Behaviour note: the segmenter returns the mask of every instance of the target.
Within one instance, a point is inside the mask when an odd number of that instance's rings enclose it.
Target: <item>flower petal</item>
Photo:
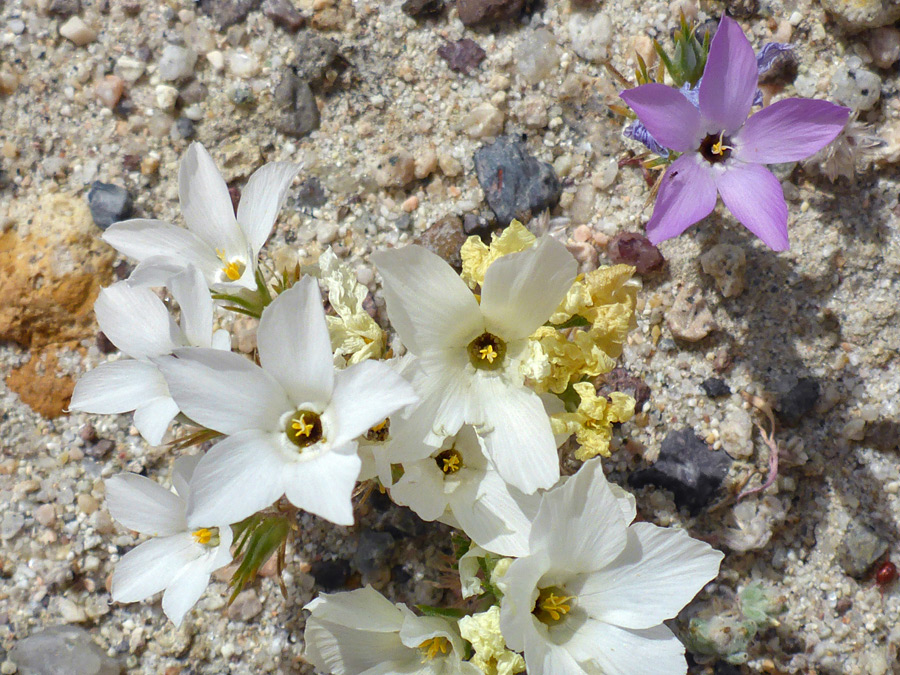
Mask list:
[[[284,493],[284,475],[286,462],[280,453],[275,435],[253,430],[238,433],[215,444],[199,462],[191,479],[187,518],[190,527],[207,527],[224,523],[236,523],[270,505]]]
[[[788,212],[781,185],[777,178],[764,166],[757,164],[734,164],[716,177],[716,186],[726,206],[739,221],[774,251],[786,251],[789,247],[787,224]]]
[[[111,596],[115,602],[134,602],[142,600],[165,589],[168,585],[181,570],[198,556],[198,549],[190,534],[186,532],[150,540],[141,544],[124,555],[116,565],[111,582]]]
[[[685,675],[687,668],[683,645],[666,625],[658,625],[646,630],[630,630],[589,619],[566,637],[561,630],[556,637],[556,641],[565,641],[565,646],[584,670],[589,673],[600,672],[604,675]]]
[[[404,473],[390,489],[391,499],[397,504],[408,507],[412,510],[423,520],[429,522],[436,520],[443,515],[447,508],[448,504],[447,496],[444,491],[444,474],[437,466],[433,458],[429,457],[422,460],[404,463]]]
[[[678,158],[666,171],[660,183],[660,187],[652,215],[646,226],[649,240],[655,244],[679,235],[692,225],[711,213],[716,203],[716,186],[708,164],[696,153],[687,153]]]
[[[700,112],[707,126],[705,132],[733,134],[744,124],[750,111],[757,88],[758,74],[756,56],[750,43],[737,22],[723,15],[711,44],[702,79],[699,86],[699,96]]]
[[[647,523],[637,523],[628,528],[628,541],[623,551],[613,562],[601,570],[585,575],[579,588],[567,587],[567,591],[578,595],[578,606],[588,612],[592,618],[626,628],[647,629],[675,616],[717,574],[723,555],[705,543],[691,538],[686,532],[663,528]]]
[[[209,583],[210,573],[206,570],[202,560],[195,560],[181,570],[167,587],[163,596],[162,607],[168,618],[172,621],[176,628],[180,626],[187,611],[193,607],[202,595]]]
[[[701,117],[699,112],[678,89],[657,83],[649,83],[621,92],[620,96],[634,111],[654,140],[666,147],[679,152],[694,150],[699,146],[701,131]]]
[[[198,463],[202,459],[202,455],[182,455],[173,461],[173,487],[180,498],[186,502],[190,495],[190,481]]]
[[[577,262],[563,244],[549,236],[544,236],[530,249],[503,256],[490,265],[486,273],[482,289],[481,311],[484,317],[485,329],[507,341],[524,338],[530,335],[549,319],[571,287],[577,272]]]
[[[300,508],[339,525],[353,525],[354,521],[351,496],[360,472],[361,462],[355,451],[355,443],[352,452],[346,452],[333,449],[312,460],[292,463],[286,468],[285,483],[285,493],[290,502]]]
[[[203,275],[196,266],[191,266],[169,279],[167,286],[181,309],[181,328],[188,344],[197,347],[210,347],[213,321],[213,303]]]
[[[133,287],[126,281],[121,281],[101,290],[94,307],[100,329],[123,353],[137,359],[163,355],[184,344],[180,330],[157,295],[150,288]]]
[[[537,584],[541,578],[550,568],[550,563],[545,551],[538,551],[531,555],[514,560],[499,582],[502,591],[500,623],[501,632],[511,650],[522,652],[528,644],[546,642],[546,638],[541,636],[535,627],[536,619],[532,613],[538,596]]]
[[[318,284],[315,278],[306,276],[291,288],[281,294],[264,310],[257,332],[257,340],[261,367],[279,382],[294,404],[313,403],[325,406],[331,398],[334,385],[334,368],[330,339]]]
[[[453,346],[464,346],[484,331],[484,322],[476,299],[467,286],[444,260],[419,245],[409,245],[402,248],[375,253],[371,256],[383,278],[383,289],[390,321],[405,346],[416,355]]]
[[[276,432],[281,415],[293,407],[279,384],[264,370],[238,354],[205,348],[176,349],[172,356],[161,357],[156,362],[165,378],[170,394],[184,414],[202,426],[228,435],[250,428]]]
[[[219,268],[214,248],[186,229],[159,220],[133,219],[112,224],[102,235],[102,239],[122,254],[140,261],[153,257],[164,257],[195,264],[203,270]]]
[[[142,437],[151,445],[156,446],[160,445],[170,424],[179,411],[177,404],[170,396],[166,395],[149,400],[144,402],[135,409],[133,420],[134,425],[139,431]]]
[[[129,359],[116,361],[102,364],[81,376],[76,383],[69,407],[70,410],[101,414],[116,414],[134,410],[149,399],[168,395],[168,389],[164,379],[158,368],[151,363]]]
[[[185,517],[186,505],[182,498],[150,479],[134,473],[122,473],[108,478],[105,483],[107,508],[111,516],[125,527],[148,535],[165,537],[186,531]]]
[[[241,227],[251,248],[253,256],[257,255],[265,243],[274,225],[277,216],[285,201],[289,189],[294,178],[301,169],[300,165],[287,162],[277,162],[266,164],[253,173],[242,192],[237,211],[237,220]]]
[[[845,126],[850,114],[850,109],[822,100],[792,98],[779,101],[759,111],[750,117],[734,141],[735,147],[734,156],[742,161],[765,164],[799,161],[813,155],[835,139]]]
[[[179,194],[182,213],[189,230],[206,243],[212,249],[221,248],[229,251],[244,248],[246,244],[237,222],[227,186],[206,149],[199,142],[192,142],[181,161],[179,171]]]
[[[412,387],[406,380],[387,364],[368,360],[335,372],[335,381],[330,408],[338,419],[338,434],[328,441],[334,446],[341,446],[363,434],[370,428],[404,407],[415,403],[419,400]]]

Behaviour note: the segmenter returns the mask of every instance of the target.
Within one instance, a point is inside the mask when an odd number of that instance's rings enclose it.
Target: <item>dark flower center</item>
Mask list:
[[[479,369],[490,370],[496,370],[502,368],[506,351],[506,343],[498,337],[490,333],[486,332],[471,341],[468,347],[468,354],[472,365]]]
[[[718,134],[708,134],[701,142],[699,152],[710,164],[715,164],[720,163],[729,158],[733,149],[730,145],[731,139],[722,132]]]
[[[458,472],[464,466],[461,455],[454,447],[437,454],[434,459],[439,469],[446,475],[452,475]]]
[[[543,588],[539,588],[539,594],[532,612],[537,619],[548,626],[553,626],[563,622],[574,606],[575,596],[567,596],[564,588],[557,586],[550,586]]]
[[[317,413],[306,410],[297,410],[288,421],[286,425],[285,432],[292,443],[302,450],[324,440],[323,430],[320,417]]]

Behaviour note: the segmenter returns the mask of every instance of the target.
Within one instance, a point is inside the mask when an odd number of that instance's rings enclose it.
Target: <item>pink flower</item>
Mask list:
[[[713,211],[718,194],[735,217],[774,251],[788,250],[787,208],[779,180],[763,165],[801,160],[819,151],[839,134],[849,118],[850,110],[826,101],[794,98],[781,100],[748,117],[757,89],[758,74],[757,61],[751,45],[736,22],[724,15],[713,39],[699,89],[699,110],[677,89],[653,82],[622,92],[620,96],[630,106],[656,141],[682,155],[670,165],[663,177],[652,217],[647,224],[648,238],[655,244],[676,236]]]

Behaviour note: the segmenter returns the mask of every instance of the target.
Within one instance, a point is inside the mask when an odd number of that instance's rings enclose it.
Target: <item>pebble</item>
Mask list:
[[[295,192],[298,205],[307,208],[313,208],[320,207],[327,203],[328,199],[326,192],[320,180],[316,177],[312,176],[301,183],[297,188]]]
[[[84,46],[94,41],[98,33],[90,27],[78,16],[72,16],[59,27],[59,31],[61,35],[78,46]]]
[[[612,39],[612,24],[607,14],[598,12],[592,14],[574,13],[569,21],[569,30],[573,49],[578,56],[590,62],[599,63],[608,57],[608,47]]]
[[[443,11],[444,5],[443,0],[405,0],[401,6],[401,10],[407,15],[416,18],[420,17],[435,16],[439,14]]]
[[[262,10],[265,16],[271,19],[275,25],[284,28],[289,31],[295,32],[304,25],[305,21],[304,17],[294,6],[290,0],[265,0],[262,4]]]
[[[316,585],[326,591],[336,590],[344,587],[349,578],[351,570],[349,562],[343,559],[333,559],[329,560],[315,561],[310,564],[310,574],[314,577]]]
[[[333,85],[340,73],[347,67],[348,63],[339,52],[339,45],[334,41],[321,36],[315,31],[307,30],[299,34],[294,49],[298,55],[296,60],[290,65],[294,72],[300,79],[307,82],[313,91],[327,90]]]
[[[94,222],[99,228],[104,230],[114,223],[126,219],[131,215],[133,207],[132,198],[125,188],[112,184],[98,182],[93,183],[87,196],[88,204]]]
[[[259,72],[260,66],[259,62],[255,55],[241,51],[233,50],[228,53],[227,57],[228,69],[231,74],[243,79],[247,79],[253,77]]]
[[[591,178],[593,186],[599,190],[604,190],[613,184],[618,174],[618,163],[615,157],[609,157],[600,160],[597,165]]]
[[[780,392],[777,397],[775,411],[780,421],[785,424],[791,426],[798,424],[805,416],[813,410],[820,396],[821,388],[817,380],[810,377],[797,378],[791,375],[785,375],[775,384],[775,389]]]
[[[436,222],[418,236],[414,242],[428,249],[445,260],[457,270],[461,269],[462,263],[460,253],[461,246],[466,241],[467,236],[463,228],[462,220],[456,216],[448,215]]]
[[[883,26],[896,22],[900,17],[900,4],[891,0],[822,0],[821,5],[846,29],[856,31]]]
[[[674,337],[691,342],[698,342],[719,328],[699,288],[690,285],[682,288],[666,315],[667,324]]]
[[[260,7],[261,0],[199,0],[199,9],[213,20],[222,31],[245,20],[250,12]]]
[[[700,261],[703,271],[713,277],[719,290],[724,297],[738,297],[746,288],[744,274],[746,266],[746,257],[742,247],[728,244],[717,244],[701,255]]]
[[[858,57],[851,57],[845,62],[838,65],[832,77],[832,92],[836,101],[856,110],[866,111],[872,109],[881,97],[881,81],[878,75],[873,72],[860,67]]]
[[[236,596],[232,604],[228,607],[227,614],[229,619],[242,621],[246,622],[258,615],[263,609],[262,604],[254,590],[250,589],[241,592]]]
[[[13,538],[20,532],[24,525],[24,517],[19,513],[8,511],[4,515],[0,524],[0,540],[6,541]]]
[[[77,502],[78,510],[84,514],[89,515],[97,511],[99,507],[99,503],[97,499],[91,495],[87,494],[79,494],[77,497]]]
[[[438,158],[435,150],[431,145],[426,145],[417,152],[415,158],[415,179],[422,179],[426,178],[436,170],[438,165]]]
[[[463,164],[448,152],[441,151],[438,155],[438,165],[441,171],[445,176],[450,177],[459,176],[463,171]]]
[[[316,239],[319,244],[324,245],[331,244],[337,239],[338,233],[338,227],[336,223],[325,221],[318,221],[316,228]]]
[[[122,669],[120,664],[93,642],[89,633],[78,626],[60,625],[45,629],[18,641],[9,653],[10,659],[17,664],[20,673],[31,673],[38,675],[49,673],[71,675],[119,675]]]
[[[612,392],[620,392],[628,394],[636,401],[635,409],[638,413],[650,398],[652,389],[639,377],[631,374],[624,368],[618,367],[605,374],[598,377],[595,382],[599,394],[607,396]]]
[[[197,58],[197,53],[188,48],[173,44],[167,44],[163,50],[158,62],[157,73],[162,80],[173,82],[192,77]]]
[[[402,203],[401,208],[404,212],[409,213],[413,211],[417,208],[419,204],[419,200],[417,196],[413,195],[408,198]]]
[[[708,504],[726,476],[733,461],[725,453],[711,451],[705,442],[690,429],[682,429],[668,434],[662,442],[658,459],[651,467],[634,472],[629,476],[628,483],[637,488],[652,484],[671,491],[679,508],[686,507],[695,515]]]
[[[579,225],[590,222],[594,209],[594,204],[596,196],[596,189],[589,183],[583,183],[576,189],[573,201],[569,209],[569,215],[572,223]]]
[[[445,60],[451,70],[465,74],[469,74],[486,58],[486,52],[473,39],[465,38],[454,41],[446,41],[437,50],[438,55]]]
[[[34,514],[35,520],[43,526],[48,527],[54,523],[56,519],[56,514],[55,507],[51,504],[43,504],[36,509],[35,508]]]
[[[0,674],[5,675],[13,675],[18,672],[18,668],[16,664],[8,660],[4,660],[0,666]]]
[[[64,622],[69,623],[82,623],[88,619],[87,615],[84,609],[71,600],[65,597],[57,597],[57,611]]]
[[[498,136],[501,132],[502,134],[505,117],[503,112],[489,102],[483,102],[470,111],[462,120],[461,125],[468,135],[474,138],[486,138]]]
[[[879,27],[872,31],[869,37],[868,47],[871,55],[876,66],[885,69],[890,68],[900,57],[900,30],[892,26],[890,27]]]
[[[225,58],[223,53],[218,50],[214,50],[207,53],[206,57],[211,66],[215,71],[220,72],[224,69],[225,63]]]
[[[499,137],[493,144],[483,146],[474,153],[474,161],[478,179],[490,207],[496,216],[500,226],[505,227],[514,217],[526,223],[535,215],[557,203],[561,194],[561,185],[551,165],[540,161],[528,154],[525,145],[517,136]]]
[[[719,428],[719,435],[723,449],[734,459],[748,459],[752,456],[754,449],[751,441],[753,429],[752,420],[748,412],[740,408],[731,411],[726,415]]]
[[[866,435],[866,428],[867,424],[864,419],[857,417],[849,420],[841,430],[841,436],[846,439],[852,441],[863,441]]]
[[[120,77],[125,81],[129,83],[134,83],[143,75],[146,69],[146,65],[143,61],[127,56],[122,56],[116,62],[114,69],[114,73]]]
[[[514,58],[518,71],[529,84],[535,85],[548,78],[559,63],[559,56],[555,38],[548,30],[542,28],[535,31],[531,36],[524,38],[515,51]]]
[[[709,398],[717,398],[730,395],[732,393],[730,387],[726,384],[724,380],[717,378],[708,378],[701,382],[701,387]]]
[[[630,265],[634,266],[638,274],[644,275],[661,269],[665,265],[665,260],[658,248],[649,241],[645,236],[635,232],[622,232],[611,238],[607,245],[607,252],[610,259],[613,263]]]
[[[399,148],[396,152],[381,157],[375,167],[374,176],[376,183],[383,188],[402,188],[416,180],[416,166],[415,159],[412,154],[403,148]]]
[[[80,0],[52,0],[47,10],[48,14],[55,16],[68,17],[77,14],[81,12],[81,5]]]
[[[8,23],[8,27],[13,34],[18,35],[22,35],[25,31],[26,26],[23,20],[17,18],[12,20]]]
[[[478,215],[469,213],[464,215],[463,224],[463,229],[466,235],[476,235],[485,239],[494,229],[494,223],[486,218]]]
[[[852,518],[847,525],[837,551],[837,560],[847,575],[857,579],[862,579],[873,565],[888,551],[889,543],[869,527],[856,518]]]
[[[294,137],[303,137],[319,127],[320,121],[320,113],[313,93],[309,84],[290,71],[286,71],[275,91],[275,100],[282,108],[282,113],[276,124],[276,128],[279,132]]]
[[[117,105],[124,91],[124,80],[116,75],[107,75],[95,86],[95,93],[99,101],[106,107],[112,109]]]
[[[516,19],[522,13],[526,0],[457,0],[457,13],[461,22],[466,26],[486,25]]]
[[[541,95],[533,94],[525,97],[522,101],[516,108],[516,115],[525,126],[536,129],[541,129],[547,127],[550,121],[547,103],[545,99]]]
[[[794,49],[779,52],[772,60],[767,69],[760,74],[758,81],[759,86],[771,86],[779,88],[783,87],[793,82],[797,77],[799,70],[799,60]]]

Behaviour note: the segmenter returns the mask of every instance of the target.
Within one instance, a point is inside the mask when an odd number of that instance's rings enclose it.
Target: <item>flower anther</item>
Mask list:
[[[438,454],[435,459],[439,469],[446,475],[451,475],[457,473],[464,465],[462,459],[462,455],[453,447]]]
[[[448,638],[437,636],[422,642],[418,647],[422,654],[422,662],[424,663],[432,660],[440,655],[442,656],[448,654],[452,647]]]
[[[324,440],[323,428],[320,417],[317,413],[307,410],[298,410],[291,416],[286,425],[285,432],[292,443],[302,450],[319,442]]]
[[[219,529],[215,527],[213,528],[200,528],[192,532],[192,536],[195,542],[210,547],[217,547],[220,543]]]
[[[225,251],[217,248],[216,251],[217,256],[224,264],[221,271],[231,281],[236,281],[241,277],[245,269],[245,264],[238,259],[227,260]]]
[[[390,432],[390,418],[385,418],[382,422],[370,428],[365,435],[365,440],[376,442],[382,442],[388,439]]]
[[[470,342],[467,349],[470,361],[475,368],[485,370],[495,370],[500,369],[503,365],[506,352],[506,343],[498,337],[490,333],[485,332]]]
[[[571,611],[572,607],[571,601],[575,599],[575,596],[566,596],[564,589],[554,586],[544,588],[540,589],[533,613],[539,621],[549,626],[557,624],[564,620],[565,615]]]
[[[698,150],[702,157],[707,160],[710,164],[715,164],[723,162],[730,157],[733,148],[726,143],[731,143],[730,139],[724,135],[724,130],[718,134],[708,134],[702,141]]]

